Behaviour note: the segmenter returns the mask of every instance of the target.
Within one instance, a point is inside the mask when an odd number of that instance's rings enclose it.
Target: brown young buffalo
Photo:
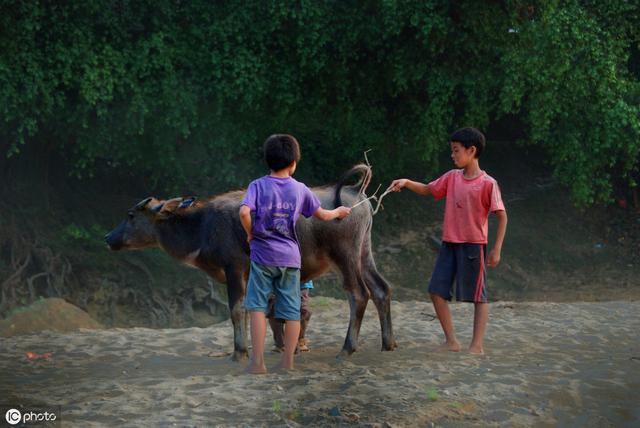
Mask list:
[[[249,269],[249,247],[238,214],[244,191],[235,191],[216,196],[204,201],[179,198],[163,201],[151,197],[143,200],[128,211],[128,217],[104,238],[112,250],[129,250],[159,247],[178,260],[201,269],[217,281],[227,284],[229,308],[234,329],[234,359],[238,360],[247,357],[247,316],[242,306]],[[301,217],[296,226],[302,257],[301,282],[313,279],[333,268],[341,273],[351,308],[349,326],[341,354],[349,355],[356,350],[359,332],[368,299],[372,298],[378,311],[382,336],[382,350],[393,350],[397,346],[393,335],[390,311],[391,288],[376,268],[372,252],[371,233],[373,218],[372,205],[367,200],[353,209],[346,219],[327,222]],[[361,163],[349,170],[337,184],[313,188],[324,208],[331,209],[339,205],[352,206],[366,198],[364,192],[371,179],[371,168]],[[356,185],[346,185],[347,180],[356,175],[361,177]]]

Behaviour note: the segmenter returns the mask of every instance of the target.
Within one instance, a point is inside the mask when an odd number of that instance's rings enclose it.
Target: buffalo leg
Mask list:
[[[352,265],[345,263],[339,266],[342,273],[343,279],[343,285],[348,294],[348,298],[350,306],[350,316],[349,325],[342,351],[340,353],[341,356],[350,355],[357,349],[358,338],[363,317],[365,312],[369,297],[367,289],[364,287],[364,283]],[[339,260],[348,260],[348,258],[335,258]]]
[[[234,333],[234,351],[232,359],[235,361],[240,361],[248,358],[247,341],[247,314],[245,310],[242,306],[245,293],[245,283],[243,277],[242,272],[235,268],[225,268],[225,273],[227,282],[228,302]]]
[[[390,305],[391,301],[391,289],[388,283],[380,274],[377,270],[370,249],[363,257],[362,269],[364,278],[378,312],[381,327],[382,343],[382,351],[389,351],[394,350],[397,346],[394,336],[392,326]]]

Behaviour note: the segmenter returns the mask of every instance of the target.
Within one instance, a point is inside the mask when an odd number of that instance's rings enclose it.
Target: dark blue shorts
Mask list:
[[[485,264],[486,244],[456,243],[443,242],[436,263],[429,285],[429,293],[436,294],[450,301],[453,295],[453,288],[455,279],[455,295],[457,301],[480,303],[486,303],[486,273]]]

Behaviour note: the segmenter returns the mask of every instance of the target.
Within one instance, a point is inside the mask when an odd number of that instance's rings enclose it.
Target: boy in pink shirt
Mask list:
[[[451,315],[447,302],[451,300],[455,278],[455,294],[458,301],[474,302],[475,307],[473,337],[468,351],[473,354],[484,354],[483,342],[488,316],[488,307],[486,293],[486,274],[484,266],[495,267],[499,264],[507,223],[507,217],[497,182],[479,167],[479,158],[485,147],[485,136],[476,128],[464,128],[454,132],[450,138],[451,156],[456,167],[439,178],[427,184],[404,179],[394,180],[388,189],[398,192],[404,187],[420,195],[432,195],[436,199],[446,198],[442,243],[434,271],[429,284],[429,292],[437,315],[445,335],[444,349],[456,352],[460,351],[460,345],[456,337]],[[496,214],[498,222],[494,246],[485,261],[488,232],[488,215],[492,212]]]

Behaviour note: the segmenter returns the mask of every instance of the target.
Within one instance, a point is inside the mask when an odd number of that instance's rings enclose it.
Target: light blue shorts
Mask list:
[[[300,290],[300,269],[297,268],[265,266],[255,262],[251,261],[247,290],[244,302],[244,309],[251,311],[259,311],[267,313],[269,306],[269,295],[275,295],[275,318],[294,321],[300,320],[300,309],[301,305]]]

